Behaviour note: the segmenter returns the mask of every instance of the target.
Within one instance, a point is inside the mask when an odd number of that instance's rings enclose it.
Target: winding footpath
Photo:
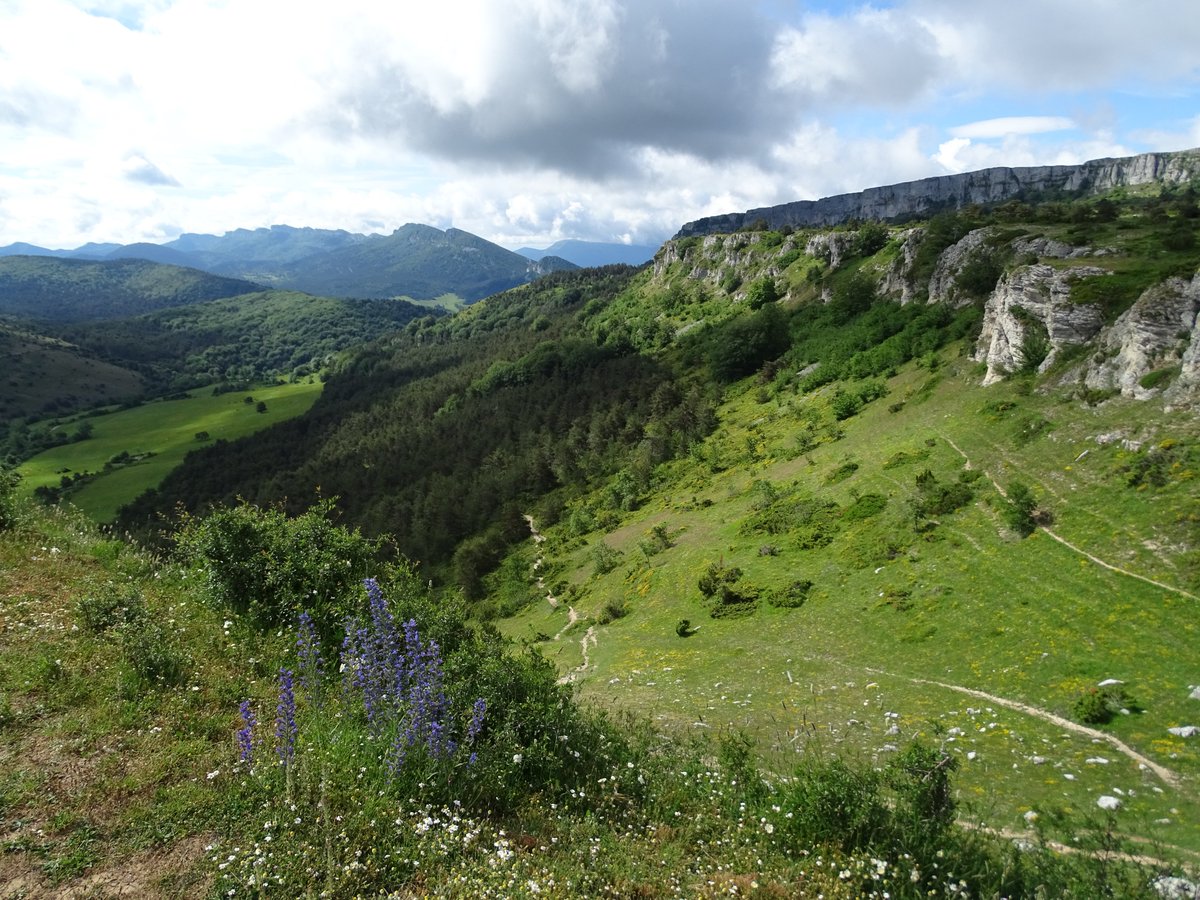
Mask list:
[[[1042,719],[1066,730],[1107,743],[1119,752],[1153,773],[1165,783],[1175,788],[1181,787],[1181,779],[1179,775],[1139,753],[1115,736],[1102,731],[1079,724],[1047,710],[964,686],[928,679],[905,676],[883,670],[868,668],[869,672],[918,684],[934,686],[974,697]]]
[[[597,644],[596,626],[591,625],[579,641],[582,655],[581,664],[573,668],[559,678],[557,683],[561,685],[573,683],[583,676],[591,666],[589,651]],[[545,536],[540,533],[532,516],[527,514],[522,517],[527,523],[534,541],[539,551],[532,568],[536,574],[543,565],[543,557],[540,551],[541,544],[545,541]],[[568,606],[568,618],[566,624],[551,638],[551,642],[557,642],[579,621],[580,617],[574,606]],[[539,589],[546,591],[546,600],[552,608],[557,608],[560,602],[546,586],[543,575],[537,574],[536,583]]]
[[[1039,530],[1055,541],[1097,565],[1121,575],[1132,578],[1192,600],[1200,601],[1200,597],[1180,588],[1147,577],[1112,564],[1074,545],[1046,526],[1039,526]],[[966,468],[971,469],[973,465],[968,455],[947,436],[940,433],[941,438],[966,461]],[[1007,494],[997,481],[984,469],[983,473],[1001,496],[1007,499]]]

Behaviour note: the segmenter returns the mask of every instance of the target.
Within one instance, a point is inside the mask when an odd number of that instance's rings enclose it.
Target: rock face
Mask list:
[[[1037,370],[1043,371],[1052,364],[1062,349],[1093,340],[1103,327],[1103,315],[1099,306],[1072,303],[1070,299],[1070,283],[1078,278],[1107,274],[1102,269],[1091,267],[1057,270],[1043,263],[1019,268],[1004,276],[985,305],[982,329],[976,346],[975,359],[987,362],[988,369],[983,384],[992,384],[1025,364],[1025,351],[1044,341],[1047,352]]]
[[[1169,403],[1191,405],[1200,400],[1200,338],[1197,333],[1197,317],[1200,312],[1200,273],[1191,279],[1172,278],[1145,291],[1130,309],[1123,313],[1097,343],[1102,362],[1094,363],[1085,374],[1085,383],[1092,388],[1119,390],[1123,395],[1143,400],[1160,392]],[[1178,374],[1149,389],[1139,383],[1150,372],[1177,367]]]
[[[1172,184],[1187,182],[1200,174],[1200,149],[1166,153],[1152,153],[1124,158],[1095,160],[1072,166],[1049,166],[987,169],[974,172],[936,177],[810,201],[802,201],[699,219],[683,226],[675,237],[734,232],[761,219],[773,230],[789,224],[794,227],[821,227],[841,224],[853,219],[892,221],[927,216],[942,210],[960,208],[967,205],[997,203],[1024,196],[1052,193],[1085,195],[1115,188],[1157,182]]]
[[[987,240],[995,230],[991,228],[982,228],[970,232],[940,255],[930,278],[928,299],[930,303],[946,303],[952,305],[962,305],[971,301],[957,289],[956,281],[965,266],[984,246]]]
[[[895,237],[899,243],[899,251],[892,263],[881,275],[878,288],[879,296],[896,301],[904,305],[913,301],[916,296],[916,286],[913,273],[916,260],[916,252],[925,233],[925,228],[913,228],[902,232]]]
[[[847,232],[826,232],[814,235],[808,239],[805,248],[805,253],[810,256],[823,259],[831,269],[838,269],[853,244],[854,235]]]

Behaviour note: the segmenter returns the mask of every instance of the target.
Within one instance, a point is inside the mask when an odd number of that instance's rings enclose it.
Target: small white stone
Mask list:
[[[1122,802],[1116,797],[1109,795],[1102,795],[1097,801],[1097,805],[1102,809],[1111,811],[1119,808]]]

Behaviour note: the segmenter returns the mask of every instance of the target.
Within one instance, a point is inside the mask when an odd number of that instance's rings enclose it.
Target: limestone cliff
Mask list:
[[[1051,365],[1062,350],[1094,339],[1103,327],[1103,312],[1098,306],[1073,303],[1070,298],[1070,283],[1079,278],[1106,274],[1104,269],[1083,267],[1061,270],[1041,263],[1018,268],[1003,277],[985,305],[983,325],[976,346],[975,358],[988,364],[984,385],[993,383],[1018,369],[1036,366],[1042,372]],[[1030,359],[1032,353],[1037,353],[1042,359]]]
[[[853,219],[892,221],[922,217],[946,209],[959,208],[973,204],[994,204],[1017,198],[1051,194],[1082,195],[1107,191],[1114,188],[1159,182],[1169,184],[1183,183],[1200,176],[1200,148],[1186,151],[1142,154],[1134,157],[1094,160],[1077,165],[1000,168],[930,178],[814,200],[807,200],[699,219],[683,226],[675,237],[734,232],[762,219],[772,230],[788,225],[795,227],[823,227],[841,224]]]
[[[1093,361],[1084,375],[1085,384],[1093,388],[1118,390],[1124,395],[1144,400],[1160,393],[1169,404],[1190,405],[1200,401],[1200,337],[1197,332],[1197,318],[1200,313],[1200,273],[1191,279],[1171,278],[1146,290],[1132,306],[1097,341],[1097,361]],[[1142,383],[1146,376],[1161,371],[1167,376],[1147,387]]]

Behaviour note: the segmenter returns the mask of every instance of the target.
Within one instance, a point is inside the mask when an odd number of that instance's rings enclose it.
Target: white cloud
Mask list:
[[[980,139],[999,138],[1011,135],[1023,135],[1065,130],[1075,128],[1075,123],[1070,118],[1058,116],[1011,116],[988,119],[951,128],[949,132],[957,138]]]

